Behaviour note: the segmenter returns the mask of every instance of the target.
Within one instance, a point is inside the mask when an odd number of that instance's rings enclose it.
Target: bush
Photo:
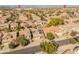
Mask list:
[[[19,31],[16,32],[16,37],[19,37]]]
[[[77,38],[70,39],[70,43],[74,44],[79,43],[79,37],[75,37]]]
[[[63,20],[59,18],[54,18],[50,20],[48,24],[48,26],[52,26],[53,24],[53,26],[62,25],[64,24],[64,20]]]
[[[24,46],[28,44],[29,42],[24,36],[20,36],[19,38],[18,36],[18,43],[22,46]]]
[[[76,36],[77,33],[78,35],[77,31],[73,31],[69,34],[72,36]]]
[[[9,23],[8,27],[8,31],[11,32],[12,30],[11,29],[11,25]]]
[[[51,40],[55,38],[53,34],[50,32],[48,34],[47,32],[47,37],[50,41]]]
[[[73,38],[79,43],[79,37],[75,37],[77,38]]]
[[[2,43],[3,42],[0,42],[0,46]]]
[[[58,46],[56,43],[48,42],[44,41],[46,42],[42,42],[40,45],[41,49],[45,52],[49,54],[56,53]]]
[[[4,46],[0,45],[0,49],[3,49]]]
[[[69,42],[72,44],[76,44],[78,42],[74,39],[69,39]]]
[[[14,42],[10,42],[9,47],[11,49],[13,49],[17,47],[17,46]]]

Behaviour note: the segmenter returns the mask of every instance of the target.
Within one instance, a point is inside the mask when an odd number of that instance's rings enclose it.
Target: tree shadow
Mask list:
[[[71,43],[70,42],[68,39],[64,39],[66,40],[56,41],[57,44],[59,44],[59,46],[67,45]]]

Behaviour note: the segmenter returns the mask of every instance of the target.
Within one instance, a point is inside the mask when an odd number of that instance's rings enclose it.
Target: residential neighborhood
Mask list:
[[[0,8],[0,54],[75,54],[79,53],[79,8]]]

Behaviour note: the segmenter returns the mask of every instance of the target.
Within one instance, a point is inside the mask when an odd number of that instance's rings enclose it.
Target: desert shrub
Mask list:
[[[64,24],[64,20],[63,20],[59,18],[53,18],[48,22],[48,26],[52,26],[53,24],[53,26],[62,25]]]
[[[74,39],[69,39],[69,42],[72,44],[76,44],[78,42]]]
[[[69,34],[72,36],[77,36],[75,35],[79,32],[75,31],[73,31]]]
[[[79,43],[79,37],[75,37],[77,38],[73,38]]]
[[[48,32],[47,34],[47,38],[50,40],[54,39],[55,38],[53,34],[54,33]]]
[[[45,52],[49,54],[56,53],[58,46],[56,43],[48,42],[44,41],[46,42],[42,42],[40,45],[41,49]]]
[[[21,46],[25,46],[29,43],[29,39],[28,41],[24,36],[20,36],[20,38],[19,36],[17,40],[18,42]]]
[[[12,49],[16,48],[17,46],[18,45],[13,42],[10,42],[9,44],[9,48]]]

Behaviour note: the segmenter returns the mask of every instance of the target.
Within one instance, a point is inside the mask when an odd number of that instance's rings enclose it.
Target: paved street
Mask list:
[[[41,51],[39,44],[38,46],[33,47],[20,50],[11,52],[4,53],[7,54],[34,54],[34,52],[38,52]]]
[[[7,54],[33,54],[37,52],[41,51],[40,46],[41,45],[38,45],[30,48],[26,48],[21,50],[10,52],[5,53]],[[60,47],[63,46],[64,46],[64,47],[69,45],[70,47],[69,43],[70,45],[69,39],[65,39],[65,40],[56,41],[58,44],[59,42]],[[79,37],[79,36],[75,36],[77,37],[72,37],[74,38]],[[70,39],[72,39],[71,37]]]

